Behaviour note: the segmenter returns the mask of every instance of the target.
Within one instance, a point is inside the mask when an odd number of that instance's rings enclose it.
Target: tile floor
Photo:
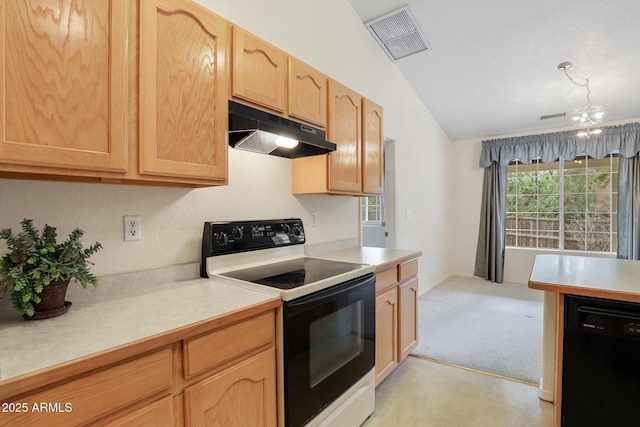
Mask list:
[[[410,356],[388,377],[376,388],[376,410],[362,427],[527,427],[553,427],[553,404],[540,400],[536,386],[444,364],[421,358]]]

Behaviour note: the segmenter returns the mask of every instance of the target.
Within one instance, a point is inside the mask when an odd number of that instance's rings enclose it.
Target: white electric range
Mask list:
[[[375,404],[375,275],[373,266],[304,256],[305,233],[302,221],[297,218],[286,219],[205,223],[203,237],[201,275],[221,282],[282,296],[283,304],[278,312],[276,329],[277,335],[278,420],[280,426],[324,425],[329,426],[359,426],[373,412]]]

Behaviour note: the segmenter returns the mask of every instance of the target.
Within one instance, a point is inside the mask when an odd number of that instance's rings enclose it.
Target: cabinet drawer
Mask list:
[[[79,378],[61,385],[19,398],[19,402],[28,406],[29,411],[21,413],[0,413],[0,425],[79,425],[89,422],[161,391],[168,390],[172,383],[172,353],[168,347],[154,353]]]
[[[383,290],[397,283],[397,277],[398,275],[396,266],[392,268],[380,272],[376,272],[376,294]]]
[[[275,320],[274,311],[270,312],[215,331],[210,333],[183,341],[185,364],[185,377],[187,378],[223,363],[242,356],[250,351],[275,342]]]
[[[416,259],[403,263],[398,266],[398,281],[402,281],[412,276],[417,275],[418,271],[418,261],[419,260]]]

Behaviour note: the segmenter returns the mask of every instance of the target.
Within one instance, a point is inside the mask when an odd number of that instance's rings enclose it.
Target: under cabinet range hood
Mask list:
[[[324,154],[336,150],[337,145],[325,140],[325,131],[262,111],[233,101],[229,101],[229,145],[235,148],[266,154],[289,158],[294,158]]]

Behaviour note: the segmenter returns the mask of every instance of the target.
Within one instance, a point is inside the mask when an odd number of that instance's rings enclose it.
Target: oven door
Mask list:
[[[294,300],[283,303],[283,339],[285,418],[285,426],[300,426],[306,423],[375,367],[375,274],[371,273],[366,275]]]

